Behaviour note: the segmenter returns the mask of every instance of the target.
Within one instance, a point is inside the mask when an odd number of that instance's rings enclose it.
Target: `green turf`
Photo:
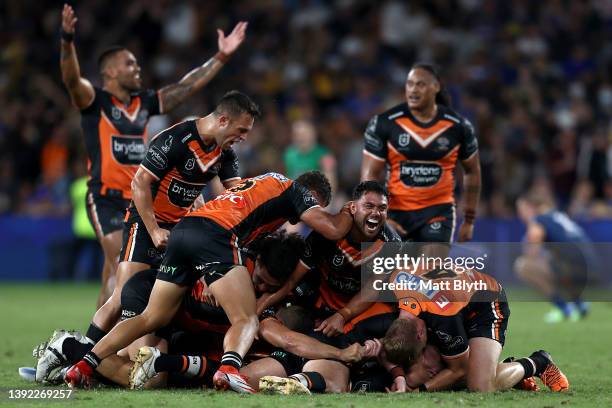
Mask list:
[[[541,346],[549,351],[570,379],[572,390],[565,394],[555,394],[548,392],[532,393],[512,391],[488,395],[470,394],[465,392],[400,395],[375,394],[363,395],[324,395],[313,397],[241,396],[235,394],[194,391],[158,391],[132,392],[121,390],[78,391],[70,402],[70,406],[81,407],[187,407],[191,406],[258,407],[282,406],[283,408],[405,406],[413,407],[432,406],[455,407],[486,406],[505,407],[524,406],[529,408],[550,407],[612,407],[612,352],[610,348],[612,333],[612,304],[594,304],[590,318],[583,322],[554,325],[544,325],[541,319],[548,306],[542,303],[515,303],[510,305],[512,312],[506,346],[502,356],[528,354]],[[97,287],[77,285],[32,285],[2,284],[0,288],[0,328],[1,332],[0,351],[0,406],[42,406],[41,402],[17,403],[7,401],[7,389],[32,387],[17,375],[17,367],[35,365],[30,351],[34,345],[50,335],[54,328],[85,329],[94,309]],[[63,406],[66,402],[54,402],[50,406]]]

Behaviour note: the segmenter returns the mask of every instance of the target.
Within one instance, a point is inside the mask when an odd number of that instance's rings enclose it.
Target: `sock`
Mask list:
[[[562,299],[560,295],[556,293],[552,296],[551,302],[555,305],[563,312],[564,316],[568,317],[571,313],[571,307],[569,303]]]
[[[87,340],[94,344],[95,344],[101,340],[107,333],[92,322],[90,324],[86,334]]]
[[[588,314],[589,308],[588,304],[585,302],[580,298],[576,298],[574,301],[575,306],[578,311],[579,311],[580,315],[584,317],[584,316]]]
[[[221,365],[228,365],[233,367],[239,370],[241,368],[242,364],[242,360],[241,356],[237,353],[236,352],[228,351],[223,354],[221,361]]]
[[[535,376],[540,376],[544,371],[551,361],[547,358],[544,352],[541,350],[533,353],[529,356],[529,360],[530,360],[534,363],[535,371]]]
[[[209,388],[213,388],[212,378],[214,374],[218,369],[220,365],[218,361],[207,359],[206,368],[204,374],[200,377],[188,377],[184,374],[168,372],[168,386],[172,388],[193,388],[205,386]]]
[[[101,362],[101,359],[92,351],[88,351],[85,355],[82,360],[94,370],[98,367]]]
[[[207,367],[207,359],[203,356],[172,355],[162,354],[155,360],[154,368],[156,372],[161,372],[163,371],[181,373],[188,377],[201,377],[205,374]]]
[[[84,344],[71,337],[67,337],[64,341],[62,345],[62,352],[70,363],[74,363],[82,359],[85,355],[88,352],[92,349],[94,345],[90,343]]]
[[[293,378],[301,383],[311,391],[314,392],[325,392],[326,386],[325,380],[321,374],[317,372],[303,372],[291,376],[288,378]]]
[[[535,374],[536,370],[536,366],[533,360],[529,358],[520,358],[513,361],[521,364],[524,369],[525,373],[523,377],[523,379],[525,379],[531,377]]]

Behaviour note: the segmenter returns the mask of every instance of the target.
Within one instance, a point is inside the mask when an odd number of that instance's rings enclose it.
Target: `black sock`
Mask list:
[[[534,362],[535,367],[535,371],[534,375],[539,376],[543,373],[551,361],[547,352],[540,350],[530,354],[529,359]]]
[[[203,356],[175,355],[161,354],[155,361],[154,368],[156,372],[160,372],[165,371],[185,374],[186,377],[201,377],[205,375],[207,368],[207,359]]]
[[[240,369],[242,365],[242,358],[238,353],[230,351],[223,353],[223,355],[221,361],[221,365],[229,365],[236,368],[236,369]]]
[[[308,388],[311,392],[318,392],[322,393],[325,392],[326,386],[325,380],[321,374],[317,372],[302,372],[289,377],[298,381]]]
[[[84,344],[71,337],[67,337],[64,341],[62,345],[62,352],[66,357],[69,362],[74,364],[83,358],[87,352],[88,352],[92,349],[94,345],[90,343]]]
[[[85,354],[85,355],[82,360],[86,363],[95,371],[101,362],[101,360],[94,352],[90,351]]]
[[[527,358],[520,358],[513,361],[522,365],[524,369],[525,373],[523,377],[523,379],[525,379],[533,376],[536,370],[535,364],[534,363],[531,359]]]
[[[107,333],[92,322],[93,323],[90,323],[89,327],[86,333],[86,337],[95,344],[101,340]]]
[[[183,374],[177,373],[169,373],[168,378],[168,386],[174,388],[193,388],[205,386],[211,388],[213,387],[212,378],[214,374],[218,369],[220,365],[219,361],[208,360],[204,374],[200,377],[189,377]]]

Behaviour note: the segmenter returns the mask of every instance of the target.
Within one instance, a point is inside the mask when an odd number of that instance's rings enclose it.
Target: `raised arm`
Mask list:
[[[91,83],[86,79],[81,77],[76,51],[73,40],[75,31],[75,25],[78,19],[76,17],[73,9],[70,5],[64,4],[62,15],[62,32],[60,65],[62,76],[62,80],[66,87],[70,95],[73,105],[80,109],[84,109],[91,105],[95,96],[95,92]]]
[[[239,22],[234,28],[232,32],[226,37],[222,31],[218,29],[218,44],[219,50],[216,55],[201,66],[194,69],[185,75],[179,82],[164,87],[159,91],[161,105],[160,110],[164,113],[170,111],[176,107],[187,98],[205,86],[209,81],[213,79],[230,57],[244,41],[246,29],[248,24],[247,22]]]
[[[464,204],[464,217],[463,222],[459,230],[458,241],[462,242],[471,240],[473,235],[473,226],[480,197],[481,185],[481,170],[478,150],[471,157],[466,160],[460,161],[464,170],[463,184]]]

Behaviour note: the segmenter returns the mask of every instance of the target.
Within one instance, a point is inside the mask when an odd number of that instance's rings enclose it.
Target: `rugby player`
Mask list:
[[[262,297],[258,303],[258,312],[277,303],[290,293],[299,282],[303,281],[307,274],[320,274],[319,296],[314,306],[315,317],[321,320],[316,330],[327,336],[335,336],[344,332],[345,325],[353,325],[362,320],[373,315],[393,312],[394,308],[384,303],[361,302],[359,296],[361,285],[361,271],[363,266],[379,253],[385,242],[400,242],[399,236],[386,226],[388,201],[388,193],[380,183],[375,181],[364,181],[354,188],[350,210],[355,220],[348,234],[338,240],[331,240],[316,231],[312,231],[306,239],[307,249],[296,269],[285,285],[277,292],[269,296]]]
[[[596,265],[595,255],[588,238],[580,226],[573,221],[564,213],[555,209],[552,200],[538,194],[528,193],[518,199],[516,204],[518,216],[527,226],[525,252],[515,263],[515,271],[520,278],[540,291],[556,307],[543,317],[547,323],[554,323],[566,320],[578,320],[587,316],[589,308],[581,296],[585,286],[589,269]]]
[[[178,82],[164,87],[158,90],[142,89],[141,71],[135,56],[126,48],[117,46],[108,49],[99,56],[98,64],[102,79],[102,88],[94,87],[89,80],[82,77],[74,43],[75,27],[77,18],[72,7],[65,3],[62,14],[60,66],[63,80],[73,103],[81,112],[81,120],[88,156],[88,171],[89,175],[87,200],[89,216],[105,254],[105,259],[102,277],[103,284],[96,306],[101,306],[112,293],[113,277],[116,271],[122,240],[121,230],[126,209],[132,196],[130,183],[146,153],[146,129],[149,117],[171,111],[183,101],[206,85],[219,71],[244,40],[247,22],[239,22],[228,37],[218,29],[218,41],[219,51],[203,65],[192,70]]]
[[[389,223],[406,241],[440,243],[452,242],[456,222],[454,190],[456,165],[459,160],[464,171],[463,184],[464,201],[463,205],[464,213],[458,236],[459,242],[472,240],[473,226],[479,199],[481,183],[478,144],[472,124],[450,108],[450,104],[436,69],[430,64],[416,63],[409,72],[405,84],[405,95],[406,101],[372,118],[365,132],[365,145],[361,170],[361,180],[381,180],[386,166],[388,170],[387,187],[390,193],[389,206]],[[426,247],[433,251],[447,251],[447,246],[433,244]]]
[[[122,260],[119,265],[116,284],[112,296],[95,314],[86,334],[88,341],[94,345],[117,323],[121,310],[121,291],[124,284],[136,272],[158,266],[162,256],[160,252],[166,245],[169,231],[190,209],[206,183],[215,177],[219,177],[226,188],[234,186],[239,180],[237,158],[230,146],[235,143],[245,140],[259,112],[257,105],[247,96],[237,91],[230,91],[222,98],[213,112],[202,118],[179,123],[159,133],[152,141],[145,157],[132,181],[133,200],[127,212],[123,238]],[[82,348],[83,342],[65,332],[59,332],[49,342],[47,349],[37,364],[37,381],[42,381],[56,367],[66,362],[63,349]]]
[[[569,381],[553,362],[549,354],[541,350],[534,353],[529,357],[498,365],[499,357],[505,341],[506,330],[510,313],[504,289],[495,279],[481,272],[473,271],[458,273],[452,270],[422,270],[396,271],[389,277],[391,282],[404,282],[420,289],[399,288],[394,291],[399,302],[400,316],[392,325],[382,342],[386,359],[393,364],[408,367],[421,355],[428,341],[438,348],[446,367],[420,387],[419,391],[432,391],[448,389],[464,379],[470,391],[488,392],[507,389],[528,378],[537,376],[553,391],[566,391],[569,387]],[[425,281],[434,281],[438,289],[426,290]],[[457,282],[463,288],[457,291]],[[466,283],[479,283],[469,287]]]
[[[214,376],[215,387],[222,389],[230,388],[244,393],[250,388],[238,372],[242,364],[242,359],[251,346],[258,328],[254,288],[249,274],[243,263],[241,249],[261,235],[274,231],[288,220],[294,223],[300,220],[330,239],[338,239],[345,235],[351,227],[353,219],[346,208],[336,215],[330,215],[321,208],[329,203],[331,192],[328,180],[320,172],[309,172],[299,177],[295,182],[277,173],[270,173],[244,180],[180,221],[171,232],[166,253],[146,309],[143,313],[118,324],[80,361],[66,372],[66,382],[72,386],[87,386],[94,371],[103,359],[113,354],[143,335],[166,325],[175,314],[179,307],[184,293],[203,275],[215,299],[225,312],[232,325],[225,336],[221,366]]]

